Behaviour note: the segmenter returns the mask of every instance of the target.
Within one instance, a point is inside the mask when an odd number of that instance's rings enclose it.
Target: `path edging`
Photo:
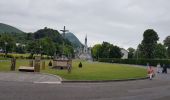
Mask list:
[[[64,80],[60,82],[64,83],[99,83],[112,82],[118,82],[129,81],[142,80],[148,79],[148,77],[143,77],[145,78],[136,78],[124,79],[110,80],[93,80],[95,81],[89,80]]]

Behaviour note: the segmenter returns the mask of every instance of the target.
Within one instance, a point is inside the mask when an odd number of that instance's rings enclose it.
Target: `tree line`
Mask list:
[[[136,49],[130,47],[127,49],[128,53],[128,58],[131,59],[166,59],[170,58],[170,36],[167,36],[163,42],[163,45],[162,43],[158,43],[159,37],[157,33],[157,32],[152,29],[148,29],[144,31],[143,35],[143,39],[139,45],[138,45]],[[122,57],[121,48],[117,47],[119,46],[114,46],[114,45],[107,42],[103,42],[102,44],[97,44],[93,46],[92,50],[92,54],[93,58],[97,59],[100,58],[120,58]]]
[[[68,56],[73,56],[74,54],[74,48],[70,42],[66,39],[56,30],[51,29],[46,27],[43,29],[41,29],[33,33],[1,33],[0,36],[0,49],[2,53],[3,51],[6,55],[10,52],[23,53],[30,53],[30,57],[33,57],[34,54],[38,54],[52,56],[55,54],[61,56],[63,53]],[[157,33],[157,32],[152,29],[147,29],[143,34],[143,39],[136,49],[132,48],[133,47],[128,48],[128,58],[131,59],[165,59],[170,58],[170,36],[168,36],[164,39],[163,43],[158,43],[159,37]],[[103,58],[121,58],[123,54],[121,52],[121,48],[115,45],[111,44],[107,42],[103,42],[102,44],[97,44],[92,47],[91,52],[92,50],[92,55],[94,59]],[[63,42],[65,46],[63,48]]]
[[[139,45],[138,44],[137,49],[129,48],[128,49],[129,54],[128,52],[128,54],[129,58],[142,59],[166,59],[170,58],[170,36],[168,36],[164,39],[163,43],[158,43],[159,39],[159,37],[156,31],[152,29],[146,29],[148,30],[144,31],[143,35],[143,39]]]
[[[33,33],[1,33],[0,36],[0,50],[1,48],[2,52],[5,52],[6,56],[9,52],[24,53],[30,53],[30,57],[33,57],[34,54],[38,54],[52,56],[55,54],[59,56],[60,56],[64,53],[67,56],[72,56],[74,52],[74,49],[71,43],[66,39],[56,30],[55,30],[48,28],[45,27],[44,29],[41,29]],[[64,42],[64,47],[63,45]]]
[[[98,60],[100,58],[121,58],[122,57],[121,48],[119,48],[119,47],[114,45],[107,42],[103,42],[102,44],[97,44],[93,46],[92,50],[92,54],[93,58]]]

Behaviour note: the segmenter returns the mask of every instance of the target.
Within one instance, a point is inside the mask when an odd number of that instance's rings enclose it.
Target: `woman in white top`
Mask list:
[[[157,65],[157,73],[161,73],[162,69],[161,71],[161,66],[159,62]]]

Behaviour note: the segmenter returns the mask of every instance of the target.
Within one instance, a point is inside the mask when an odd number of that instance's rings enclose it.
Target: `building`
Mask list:
[[[121,47],[121,52],[123,55],[121,59],[128,59],[128,51],[122,48]]]
[[[84,47],[80,48],[79,47],[78,54],[78,58],[82,60],[92,60],[91,52],[91,48],[88,47],[87,42],[87,36],[86,34]]]

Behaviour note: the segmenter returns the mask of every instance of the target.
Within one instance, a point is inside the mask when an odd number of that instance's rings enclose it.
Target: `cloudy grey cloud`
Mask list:
[[[33,32],[37,30],[46,26],[52,28],[60,30],[64,25],[80,39],[84,44],[84,38],[87,33],[88,39],[88,45],[92,46],[97,43],[102,43],[100,42],[106,41],[125,48],[132,47],[136,47],[141,42],[143,33],[146,29],[151,28],[158,32],[160,38],[160,42],[168,36],[170,31],[169,27],[170,25],[170,13],[168,13],[169,6],[170,2],[169,0],[0,0],[0,21],[17,27],[26,32]]]

